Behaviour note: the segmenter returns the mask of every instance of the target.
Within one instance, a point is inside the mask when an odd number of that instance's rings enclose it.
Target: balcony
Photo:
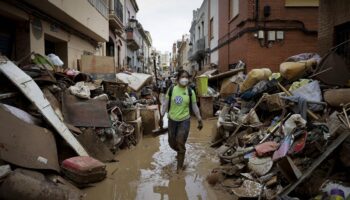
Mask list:
[[[205,45],[206,37],[204,37],[194,42],[193,47],[189,50],[188,55],[189,60],[193,61],[196,60],[201,60],[205,55]]]
[[[114,5],[112,5],[110,6],[109,19],[110,24],[109,22],[111,28],[117,30],[119,33],[120,34],[122,33],[124,28],[123,21],[123,6],[120,0],[114,0]]]
[[[17,5],[26,9],[33,9],[41,14],[48,15],[58,21],[63,23],[65,27],[71,28],[78,32],[82,33],[85,35],[98,42],[103,42],[108,41],[109,32],[108,19],[108,7],[107,0],[41,0],[23,0],[19,1],[14,1]]]
[[[138,41],[138,37],[135,30],[132,28],[128,27],[126,30],[126,32],[127,38],[126,36],[127,44],[128,48],[129,48],[134,51],[138,50],[139,48],[140,50],[140,46],[138,42],[136,41]]]

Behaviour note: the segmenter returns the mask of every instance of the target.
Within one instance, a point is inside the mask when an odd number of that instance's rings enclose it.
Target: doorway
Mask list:
[[[64,41],[49,35],[45,34],[45,55],[51,54],[55,54],[56,55],[62,60],[64,64],[63,66],[64,68],[68,68],[68,46],[67,42]]]
[[[109,42],[106,43],[106,56],[114,57],[115,55],[115,45],[113,40],[110,36],[109,38]]]

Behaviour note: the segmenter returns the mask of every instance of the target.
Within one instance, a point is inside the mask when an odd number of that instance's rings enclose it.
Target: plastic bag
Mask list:
[[[89,87],[84,85],[84,82],[79,82],[77,83],[76,84],[76,85],[69,87],[69,89],[70,93],[78,97],[85,99],[90,99],[90,91]]]
[[[64,63],[57,55],[53,54],[49,54],[48,56],[47,54],[48,59],[53,65],[61,67],[65,64]]]
[[[307,100],[307,101],[320,102],[322,101],[322,95],[319,83],[318,81],[314,81],[301,87],[293,91],[292,92],[293,96],[297,97],[301,97]],[[318,111],[323,110],[323,106],[322,105],[312,104],[308,104],[309,109],[313,110],[314,111]]]
[[[283,130],[284,134],[287,135],[291,134],[292,132],[296,127],[301,128],[305,127],[306,125],[306,120],[303,119],[300,114],[294,114],[284,123]]]
[[[270,69],[266,68],[262,68],[260,69],[254,69],[249,72],[246,79],[242,84],[240,88],[241,92],[243,92],[251,88],[260,81],[264,80],[268,80],[271,75],[272,75],[272,71]]]

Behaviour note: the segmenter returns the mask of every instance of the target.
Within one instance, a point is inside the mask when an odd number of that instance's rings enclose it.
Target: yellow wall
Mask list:
[[[41,19],[43,30],[43,36],[39,39],[35,38],[32,32],[32,27],[30,27],[30,39],[31,51],[45,55],[45,35],[47,35],[59,39],[59,40],[67,42],[67,48],[68,60],[67,67],[77,69],[77,60],[81,58],[84,53],[84,51],[89,52],[95,55],[103,55],[103,45],[99,50],[92,44],[85,40],[74,35],[68,33],[63,30],[59,29],[55,32],[50,29],[50,24],[42,20]]]

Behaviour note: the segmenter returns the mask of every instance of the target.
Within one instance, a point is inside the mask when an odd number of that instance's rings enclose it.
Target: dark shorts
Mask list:
[[[170,119],[169,118],[168,127],[168,141],[171,148],[176,151],[180,153],[184,153],[186,152],[186,148],[185,145],[189,134],[190,126],[190,119],[189,119],[182,121],[174,121]]]

